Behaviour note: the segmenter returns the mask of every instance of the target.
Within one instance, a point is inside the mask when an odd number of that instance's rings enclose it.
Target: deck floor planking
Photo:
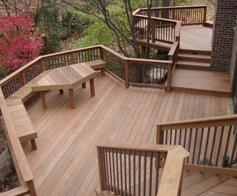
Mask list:
[[[58,91],[51,91],[46,94],[48,106],[47,111],[41,110],[41,100],[38,98],[26,104],[28,112],[36,128],[39,132],[39,137],[36,142],[39,147],[38,151],[30,151],[28,142],[23,144],[28,159],[34,175],[34,180],[38,195],[82,195],[94,195],[93,191],[85,187],[95,188],[99,184],[96,150],[95,145],[98,143],[108,141],[119,143],[144,143],[151,144],[155,143],[156,129],[156,125],[161,122],[207,117],[212,115],[229,114],[229,99],[226,97],[216,98],[215,96],[184,93],[175,92],[167,93],[163,90],[155,89],[149,89],[132,87],[125,89],[123,85],[107,75],[105,77],[95,78],[96,96],[92,99],[88,88],[75,91],[76,105],[76,110],[70,109],[69,98],[67,95],[58,95]]]

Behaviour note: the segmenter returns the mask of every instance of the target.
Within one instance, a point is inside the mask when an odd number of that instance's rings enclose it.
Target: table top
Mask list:
[[[68,89],[72,89],[85,82],[95,77],[96,77],[96,72],[91,68],[85,64],[81,63],[78,64],[75,64],[68,66],[53,69],[48,71],[48,74],[41,79],[31,87],[33,92],[34,91],[44,91],[49,90]]]

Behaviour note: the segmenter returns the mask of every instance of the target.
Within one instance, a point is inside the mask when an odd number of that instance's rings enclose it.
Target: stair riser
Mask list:
[[[179,61],[186,61],[195,62],[210,63],[211,61],[211,59],[207,58],[202,58],[188,57],[180,57],[179,55],[178,60]]]
[[[179,53],[182,54],[191,54],[204,55],[211,56],[211,51],[204,51],[190,50],[179,49]]]
[[[178,64],[177,63],[176,68],[181,69],[197,70],[209,70],[209,67],[198,66],[192,65],[186,65]]]

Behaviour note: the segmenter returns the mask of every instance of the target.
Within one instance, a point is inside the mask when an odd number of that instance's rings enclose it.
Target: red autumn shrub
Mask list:
[[[35,58],[39,56],[43,46],[43,43],[38,36],[33,36],[33,32],[35,28],[34,26],[34,22],[32,19],[31,15],[22,13],[17,16],[12,16],[4,17],[0,18],[0,65],[2,65],[11,72],[15,70],[29,62]]]

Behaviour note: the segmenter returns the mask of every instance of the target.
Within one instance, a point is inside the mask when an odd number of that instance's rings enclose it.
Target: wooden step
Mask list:
[[[179,54],[190,54],[203,55],[207,55],[211,56],[211,51],[205,50],[200,50],[186,49],[179,49]]]
[[[115,193],[107,190],[101,191],[100,188],[96,188],[95,191],[96,195],[99,196],[117,196]]]
[[[210,67],[210,63],[195,62],[185,61],[178,61],[176,65],[176,68],[184,69],[199,70],[209,70]]]
[[[178,57],[178,61],[184,61],[199,62],[206,63],[210,63],[211,59],[211,56],[207,55],[191,54],[180,54],[179,52]]]
[[[174,72],[171,83],[171,91],[177,91],[195,93],[208,94],[220,96],[226,96],[230,97],[231,95],[231,90],[230,77],[228,73],[222,72],[209,71],[197,70],[192,70],[180,69],[176,68]]]

